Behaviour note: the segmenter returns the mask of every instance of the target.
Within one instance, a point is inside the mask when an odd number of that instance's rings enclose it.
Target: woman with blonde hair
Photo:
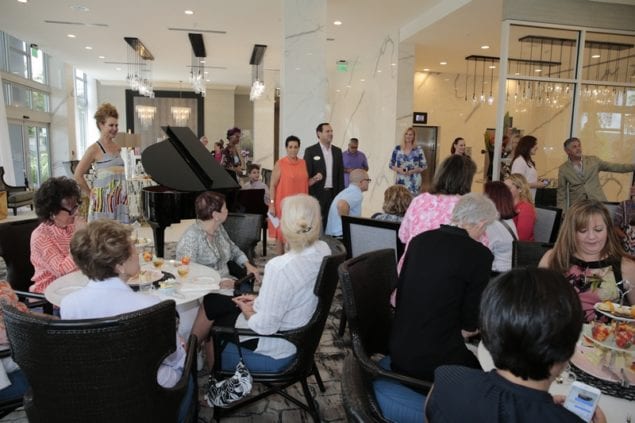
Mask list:
[[[210,330],[214,324],[239,328],[248,328],[259,334],[267,335],[282,330],[288,330],[300,327],[307,323],[316,309],[318,299],[314,293],[314,286],[323,258],[331,253],[327,244],[319,239],[321,228],[321,216],[319,204],[316,199],[306,194],[298,194],[284,199],[282,204],[281,229],[289,247],[289,251],[272,259],[266,264],[263,280],[258,295],[246,294],[233,298],[218,294],[209,294],[205,296],[191,332],[204,342],[208,339]],[[296,348],[286,340],[275,338],[241,337],[240,344],[246,366],[253,371],[278,371],[289,365],[295,356]],[[221,353],[223,368],[233,369],[238,362],[239,356],[236,345],[229,343]],[[211,348],[207,348],[209,369],[213,368],[214,357]]]
[[[404,185],[392,185],[384,191],[383,213],[377,213],[372,216],[373,219],[385,221],[401,222],[413,198],[413,196]]]
[[[517,230],[519,240],[524,241],[534,241],[534,227],[536,219],[536,214],[528,182],[523,175],[514,173],[509,176],[504,182],[509,188],[512,194],[516,215],[513,220]]]
[[[75,171],[74,176],[83,193],[90,198],[88,214],[88,220],[90,221],[102,218],[117,220],[123,223],[128,223],[127,191],[124,170],[124,162],[120,155],[121,147],[113,141],[118,132],[118,113],[115,107],[109,103],[103,103],[94,115],[100,134],[100,138],[86,150]],[[95,167],[95,176],[92,187],[89,187],[84,177],[91,165]]]
[[[587,321],[593,320],[595,316],[594,305],[599,302],[608,301],[616,302],[626,295],[631,305],[635,303],[635,289],[629,289],[627,281],[635,281],[635,261],[624,252],[617,235],[612,229],[612,224],[609,212],[602,203],[594,200],[583,200],[575,203],[568,209],[553,249],[547,251],[538,265],[562,273],[578,292]]]
[[[415,144],[415,129],[409,126],[404,133],[402,142],[394,148],[389,165],[390,169],[396,172],[396,184],[405,185],[408,190],[414,195],[419,195],[422,181],[421,173],[427,168],[427,163],[422,148]]]

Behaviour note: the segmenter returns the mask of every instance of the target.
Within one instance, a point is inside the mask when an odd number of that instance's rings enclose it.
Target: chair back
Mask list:
[[[535,268],[538,267],[539,261],[546,252],[554,246],[550,243],[548,243],[514,240],[512,246],[512,268],[527,267]]]
[[[262,168],[261,171],[262,178],[264,183],[268,186],[270,186],[272,174],[272,170],[270,169]]]
[[[255,247],[260,239],[260,231],[262,227],[263,216],[258,214],[240,213],[229,213],[227,218],[223,225],[231,240],[247,255],[250,260],[255,256]]]
[[[31,233],[39,224],[38,219],[30,219],[18,221],[0,223],[0,256],[4,259],[7,269],[7,279],[13,289],[17,291],[27,291],[33,283],[31,279],[34,273],[34,268],[30,260],[30,245]]]
[[[610,202],[606,201],[601,203],[606,207],[609,212],[611,219],[613,220],[617,211],[620,206],[620,202]]]
[[[268,205],[264,201],[265,189],[242,189],[238,191],[236,201],[237,202],[236,206],[237,210],[244,213],[266,215],[268,211]]]
[[[390,294],[397,281],[396,263],[394,249],[384,249],[367,253],[348,260],[340,266],[339,273],[344,301],[344,307],[349,324],[353,348],[355,355],[371,356],[376,353],[387,354],[393,318],[393,314],[390,304]]]
[[[164,358],[175,350],[175,302],[165,301],[152,307],[103,319],[73,320],[52,320],[41,316],[21,312],[10,306],[3,306],[6,326],[13,358],[25,374],[30,384],[30,393],[25,396],[25,408],[30,422],[132,422],[149,421],[174,422],[177,418],[178,407],[187,384],[182,381],[171,389],[162,388],[157,382],[157,369]]]
[[[562,209],[554,207],[535,207],[536,215],[536,220],[534,226],[534,240],[537,242],[550,243],[554,243],[557,237],[561,223]]]
[[[342,224],[344,243],[348,253],[347,258],[356,257],[368,252],[388,248],[392,249],[395,255],[396,259],[400,258],[404,250],[404,245],[399,238],[398,234],[400,223],[358,217],[346,216],[342,216]]]

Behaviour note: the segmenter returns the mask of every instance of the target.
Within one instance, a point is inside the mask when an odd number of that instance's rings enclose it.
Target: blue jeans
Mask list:
[[[23,372],[19,369],[15,371],[8,374],[11,385],[1,390],[0,391],[0,401],[6,401],[21,398],[27,390],[29,385],[27,380]]]
[[[184,396],[179,406],[178,418],[178,422],[181,423],[185,422],[186,416],[191,404],[194,399],[194,380],[191,374],[188,380],[188,385]]]
[[[269,356],[257,353],[246,348],[241,348],[242,353],[246,367],[252,372],[279,372],[289,366],[295,357],[294,355],[280,359],[275,359]],[[221,363],[223,370],[229,371],[234,370],[240,358],[236,344],[230,342],[225,347],[221,355]]]
[[[386,378],[378,378],[373,381],[373,387],[376,399],[384,417],[391,421],[402,423],[416,422],[418,423],[425,422],[424,408],[426,397],[422,394],[394,380]],[[384,357],[378,364],[383,368],[391,371],[390,362],[390,357]]]

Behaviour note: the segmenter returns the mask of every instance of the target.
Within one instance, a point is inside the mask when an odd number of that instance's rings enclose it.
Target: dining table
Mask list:
[[[585,349],[590,348],[581,342],[577,346],[570,366],[574,368],[564,372],[573,373],[570,378],[565,377],[560,380],[556,379],[550,386],[549,393],[553,395],[559,395],[566,396],[568,393],[574,380],[578,380],[592,386],[596,387],[602,391],[599,402],[599,406],[606,416],[608,423],[630,423],[631,419],[635,419],[635,400],[626,397],[635,393],[635,383],[627,388],[621,388],[614,382],[610,382],[597,378],[592,375],[587,373],[575,365],[583,364],[582,357],[585,353]],[[484,371],[489,371],[495,368],[491,355],[482,342],[480,342],[477,349],[477,357]],[[596,373],[586,364],[581,366],[603,378],[602,374]]]
[[[178,333],[187,340],[196,317],[201,300],[207,293],[218,293],[226,295],[233,295],[233,290],[220,288],[221,277],[217,271],[207,266],[192,262],[188,264],[188,274],[182,277],[178,273],[177,269],[182,264],[174,260],[165,260],[159,268],[155,267],[152,262],[144,262],[142,255],[140,259],[142,271],[158,273],[160,270],[163,282],[149,283],[139,287],[139,292],[144,295],[152,295],[164,300],[174,300],[180,319]],[[88,278],[80,271],[74,271],[55,280],[47,287],[44,293],[47,301],[59,307],[62,300],[65,296],[82,288],[88,283]]]

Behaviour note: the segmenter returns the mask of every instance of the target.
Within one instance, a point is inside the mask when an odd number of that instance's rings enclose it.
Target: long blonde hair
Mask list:
[[[405,143],[406,134],[410,131],[412,131],[414,136],[412,144],[412,146],[413,150],[416,146],[415,142],[416,136],[416,132],[414,128],[413,127],[409,127],[404,131],[401,143],[401,149],[403,150],[405,149],[406,141]]]
[[[582,200],[575,203],[568,209],[553,249],[551,260],[547,267],[560,273],[565,273],[570,267],[570,259],[577,252],[576,233],[587,226],[592,216],[599,215],[602,219],[606,227],[607,235],[607,240],[605,245],[602,250],[600,259],[610,258],[611,259],[620,259],[626,255],[614,230],[611,218],[609,212],[601,202],[594,200]]]
[[[519,196],[520,200],[528,202],[533,204],[533,200],[527,180],[524,175],[516,173],[509,175],[508,179],[512,182],[512,183],[519,191]]]

